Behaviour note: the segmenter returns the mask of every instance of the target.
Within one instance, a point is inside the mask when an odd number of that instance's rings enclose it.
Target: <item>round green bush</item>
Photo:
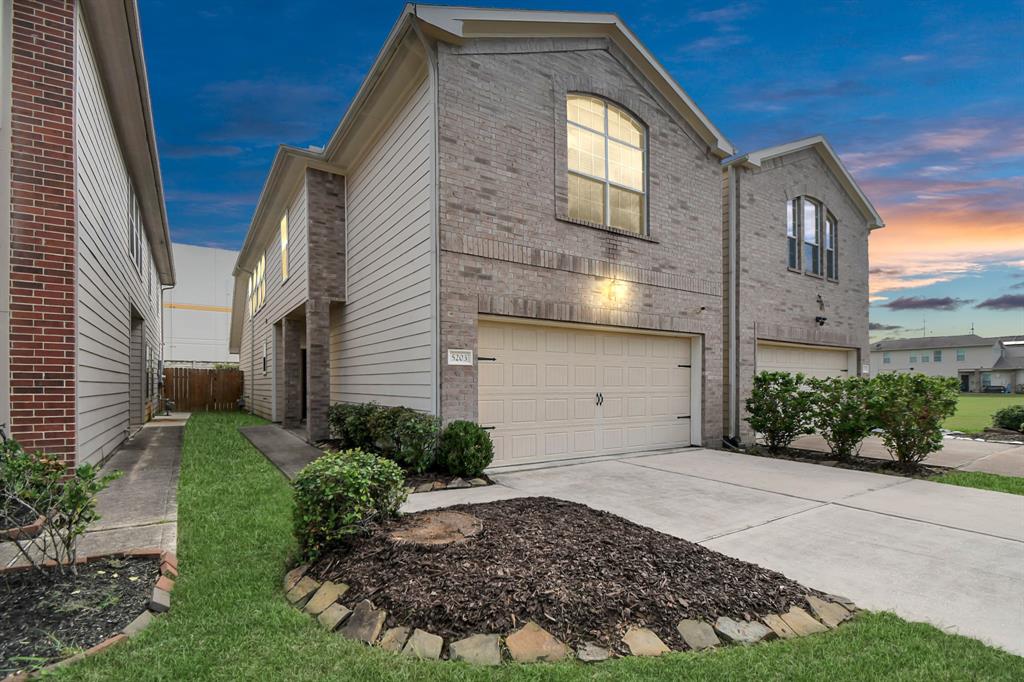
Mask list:
[[[418,474],[430,469],[435,465],[441,423],[437,417],[410,410],[398,417],[395,424],[394,437],[396,444],[394,459],[406,470]]]
[[[379,404],[371,403],[338,403],[331,406],[328,411],[328,422],[332,436],[340,441],[343,448],[352,449],[374,450],[372,425],[377,413],[384,409]]]
[[[439,464],[449,473],[456,476],[479,476],[493,459],[493,445],[487,431],[473,422],[457,420],[447,425],[441,436],[438,454]]]
[[[294,527],[300,550],[306,560],[313,561],[326,551],[366,531],[371,523],[395,518],[407,494],[402,470],[396,463],[358,449],[338,452],[328,452],[309,464],[299,472],[293,484],[295,502]]]
[[[999,410],[993,415],[993,423],[995,427],[1006,429],[1020,431],[1024,431],[1024,404],[1008,406]]]

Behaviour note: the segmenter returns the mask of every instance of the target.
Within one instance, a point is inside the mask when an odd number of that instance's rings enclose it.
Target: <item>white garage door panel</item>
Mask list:
[[[492,427],[496,464],[542,459],[553,459],[683,446],[690,445],[690,338],[620,333],[502,322],[481,322],[479,328],[479,417],[482,425]],[[597,406],[596,393],[603,393],[603,403]]]
[[[793,373],[801,372],[810,377],[822,378],[847,375],[849,367],[849,351],[844,349],[785,346],[759,342],[757,352],[757,371],[783,371]]]

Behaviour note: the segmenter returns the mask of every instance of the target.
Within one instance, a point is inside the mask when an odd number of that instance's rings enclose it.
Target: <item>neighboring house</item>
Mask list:
[[[164,366],[208,367],[218,363],[238,363],[238,355],[228,351],[228,344],[233,280],[232,269],[238,255],[236,251],[174,243],[172,247],[176,269],[176,286],[164,294]]]
[[[823,136],[816,136],[734,157],[725,161],[725,291],[727,303],[735,291],[735,304],[728,307],[726,347],[736,351],[727,353],[726,390],[727,433],[749,441],[754,433],[742,418],[755,374],[762,371],[802,372],[812,377],[849,376],[867,373],[868,351],[868,234],[885,224]]]
[[[871,344],[871,376],[884,372],[918,372],[933,376],[945,376],[958,378],[963,392],[985,392],[1000,388],[1005,392],[1024,393],[1024,336],[986,337],[971,334],[955,336],[942,336],[900,339],[887,339]]]
[[[750,212],[750,236],[763,229],[763,245],[750,243],[741,268],[772,268],[776,279],[793,278],[793,285],[776,285],[762,305],[786,305],[792,333],[764,336],[768,340],[840,347],[856,372],[867,340],[866,235],[875,217],[823,142],[763,157],[764,171],[789,160],[807,172],[807,190],[841,221],[838,282],[786,271],[786,201],[793,182],[770,188],[776,173],[760,172],[757,157],[722,166],[736,151],[621,21],[609,14],[478,9],[408,5],[336,131],[323,149],[279,148],[235,269],[231,351],[239,351],[247,404],[255,413],[294,428],[304,421],[311,441],[327,435],[326,412],[330,402],[374,401],[405,405],[450,419],[474,419],[490,430],[496,446],[495,465],[719,443],[725,432],[726,321],[723,177],[743,175],[778,211]],[[837,331],[821,335],[803,300],[783,301],[788,286],[795,292],[823,290]]]
[[[161,347],[161,287],[175,283],[136,4],[132,1],[4,0],[0,6],[0,78],[3,94],[0,115],[0,291],[2,348],[0,352],[0,419],[23,445],[63,457],[69,464],[101,461],[148,418],[156,395]]]

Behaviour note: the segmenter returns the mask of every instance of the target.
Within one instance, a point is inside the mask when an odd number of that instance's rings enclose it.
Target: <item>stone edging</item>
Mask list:
[[[368,645],[422,659],[439,660],[446,642],[439,636],[408,625],[384,629],[387,611],[375,608],[369,600],[363,600],[349,608],[340,601],[349,588],[347,584],[328,581],[320,582],[306,575],[310,566],[304,565],[290,570],[283,579],[286,599],[295,607],[314,617],[327,630]],[[685,619],[678,623],[677,630],[689,650],[703,650],[727,644],[749,645],[774,639],[789,639],[833,630],[859,610],[850,600],[830,595],[825,599],[807,594],[807,608],[792,607],[785,614],[772,614],[758,621],[740,621],[721,616],[713,624],[702,621]],[[506,636],[495,634],[476,634],[448,644],[448,659],[483,665],[498,665],[507,660],[524,663],[575,658],[582,662],[597,662],[616,657],[615,653],[594,643],[583,644],[576,652],[532,621]],[[633,656],[657,656],[672,651],[652,630],[634,626],[625,633],[622,642]]]
[[[45,671],[50,671],[76,662],[86,657],[94,655],[135,636],[149,625],[156,615],[169,611],[171,604],[170,592],[173,590],[178,573],[178,561],[175,553],[163,550],[157,547],[151,547],[94,555],[77,559],[76,564],[81,565],[111,558],[144,557],[160,559],[160,574],[154,586],[148,608],[118,633],[84,651],[44,666],[41,670],[21,673],[5,677],[1,682],[19,682],[35,678]],[[33,570],[31,566],[19,565],[0,569],[0,574],[29,570]],[[43,566],[56,566],[55,562],[48,560]]]
[[[415,486],[408,486],[406,490],[408,494],[423,493],[446,489],[462,489],[474,487],[484,487],[492,484],[483,478],[477,477],[468,480],[458,477],[447,482],[440,480],[430,481],[419,484]]]

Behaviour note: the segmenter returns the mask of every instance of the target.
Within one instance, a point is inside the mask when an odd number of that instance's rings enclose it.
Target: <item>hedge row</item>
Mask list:
[[[784,372],[763,372],[755,376],[751,397],[746,401],[747,421],[764,439],[769,451],[776,452],[788,447],[798,436],[818,431],[838,459],[846,459],[857,453],[864,438],[877,428],[886,447],[894,458],[909,468],[942,447],[941,423],[955,412],[960,384],[955,378],[932,377],[917,373],[884,373],[872,379],[860,377],[818,379]]]

